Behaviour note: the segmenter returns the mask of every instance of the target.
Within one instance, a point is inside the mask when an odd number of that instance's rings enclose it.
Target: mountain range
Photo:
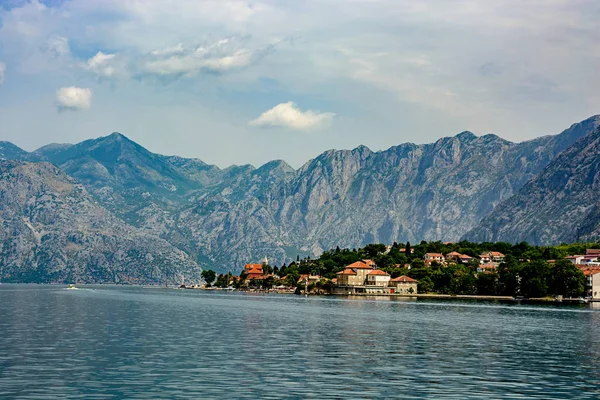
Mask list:
[[[498,241],[519,242],[524,241],[535,244],[555,244],[597,240],[600,236],[600,127],[592,133],[582,138],[554,159],[540,174],[530,181],[515,195],[500,204],[472,230],[464,238],[474,241]]]
[[[479,137],[469,132],[443,138],[431,144],[403,144],[376,153],[364,146],[351,150],[329,150],[295,170],[280,159],[256,168],[249,165],[233,166],[224,169],[193,159],[155,154],[119,133],[74,144],[51,144],[29,153],[8,142],[0,142],[0,159],[15,160],[25,165],[51,165],[86,191],[86,201],[105,213],[107,226],[122,224],[136,234],[172,247],[176,259],[185,258],[193,263],[182,276],[192,278],[201,266],[223,271],[239,272],[244,263],[268,257],[278,266],[299,256],[314,255],[334,247],[355,247],[374,242],[386,243],[427,240],[457,241],[463,237],[517,241],[524,237],[538,244],[562,239],[574,240],[579,234],[592,239],[597,232],[595,227],[578,224],[553,226],[547,230],[580,231],[574,235],[560,236],[553,233],[523,236],[521,230],[502,228],[493,216],[505,209],[511,210],[510,204],[537,180],[549,173],[563,154],[579,154],[581,144],[594,135],[600,124],[600,116],[595,116],[572,126],[561,133],[519,143],[511,142],[491,134]],[[589,206],[583,212],[600,214],[599,209]],[[567,173],[578,176],[580,170],[572,167]],[[548,190],[565,190],[552,185]],[[136,270],[144,271],[141,263]]]

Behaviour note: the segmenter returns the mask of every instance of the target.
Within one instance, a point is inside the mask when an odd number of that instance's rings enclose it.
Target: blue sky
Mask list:
[[[557,132],[600,111],[600,2],[593,0],[497,0],[493,1],[439,0],[422,1],[406,0],[216,0],[192,1],[122,0],[76,0],[44,1],[0,0],[0,140],[9,140],[30,151],[50,142],[75,142],[119,131],[155,152],[198,158],[220,166],[250,163],[258,166],[272,159],[283,159],[296,168],[329,148],[353,148],[363,143],[375,151],[405,142],[425,143],[469,129],[478,134],[492,132],[512,141],[519,141]]]

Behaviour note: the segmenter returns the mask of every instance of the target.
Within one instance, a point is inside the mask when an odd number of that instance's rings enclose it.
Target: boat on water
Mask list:
[[[69,290],[77,290],[77,287],[73,284],[69,284],[67,288]]]

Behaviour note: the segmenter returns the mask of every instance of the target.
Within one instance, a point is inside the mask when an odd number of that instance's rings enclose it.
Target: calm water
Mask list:
[[[68,290],[60,287],[0,285],[0,398],[339,398],[481,398],[600,399],[600,310],[589,307],[542,307],[472,303],[316,298],[280,295],[266,296],[158,289],[102,287]]]

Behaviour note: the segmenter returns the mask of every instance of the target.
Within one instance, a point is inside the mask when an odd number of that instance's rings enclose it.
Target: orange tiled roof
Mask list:
[[[456,256],[459,257],[463,255],[457,252],[453,251],[453,252],[447,254],[447,257],[454,256]]]
[[[358,274],[353,270],[348,268],[344,270],[337,273],[336,275],[354,275]]]
[[[404,282],[413,283],[417,283],[418,281],[414,279],[407,276],[399,276],[401,277],[394,278],[389,281],[394,282]]]
[[[258,273],[262,274],[263,272],[263,265],[261,264],[247,264],[246,263],[245,268],[246,273],[250,274],[253,273]]]
[[[374,261],[370,259],[364,259],[366,260],[362,260],[365,264],[369,266],[373,266],[374,267],[376,265]]]
[[[500,253],[501,252],[492,251],[489,253],[493,256],[491,257],[504,257],[504,254]]]
[[[345,267],[345,268],[364,269],[373,269],[372,267],[366,264],[362,261],[358,261],[356,262],[351,264]]]
[[[436,257],[444,257],[443,254],[439,253],[426,253],[425,256]]]
[[[377,269],[368,273],[368,275],[375,275],[388,276],[390,275],[385,272],[381,270]]]
[[[594,274],[600,273],[600,266],[591,266],[583,264],[578,264],[577,267],[583,272],[585,276],[596,275]]]

